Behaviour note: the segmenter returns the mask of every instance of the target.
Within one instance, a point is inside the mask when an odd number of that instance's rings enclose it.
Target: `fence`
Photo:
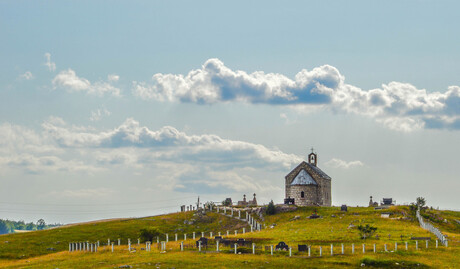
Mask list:
[[[418,251],[423,249],[438,248],[438,240],[436,240],[434,245],[429,244],[429,240],[423,241],[402,242],[397,242],[381,244],[370,244],[361,243],[343,244],[309,245],[298,245],[295,247],[284,244],[281,249],[277,249],[278,246],[262,244],[262,242],[233,240],[219,240],[209,239],[202,243],[201,241],[193,242],[188,241],[172,242],[160,241],[156,247],[161,253],[180,251],[204,252],[234,254],[273,255],[279,256],[316,257],[343,255],[352,255],[362,253],[391,253],[399,251]],[[107,247],[101,247],[102,252],[116,252],[118,253],[127,251],[133,253],[142,250],[149,252],[152,251],[151,242],[145,242],[145,246],[138,241],[138,245],[131,245],[130,239],[128,239],[128,245],[119,245],[114,249],[114,242],[108,242]],[[81,251],[86,252],[98,252],[99,243],[78,242],[76,243],[69,243],[69,252]]]
[[[437,238],[442,242],[440,243],[447,247],[448,245],[448,241],[445,235],[443,235],[441,231],[430,223],[429,222],[425,222],[423,218],[420,214],[420,209],[417,209],[416,216],[419,222],[421,227],[425,229],[430,231],[432,233],[437,236]]]

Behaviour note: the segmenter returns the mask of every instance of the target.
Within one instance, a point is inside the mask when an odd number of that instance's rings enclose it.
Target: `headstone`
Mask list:
[[[121,244],[121,241],[119,237],[118,239],[118,246],[122,245]]]
[[[292,248],[290,246],[289,251],[289,256],[292,257]]]
[[[362,250],[364,254],[365,252],[365,244],[362,244]]]
[[[214,237],[213,236],[213,232],[210,232],[210,238]]]
[[[234,247],[234,253],[237,254],[237,245],[235,242]]]
[[[110,243],[110,240],[109,238],[107,242],[109,243],[107,244],[109,247]]]
[[[354,244],[352,244],[352,254],[354,254],[354,248],[355,250],[354,245]]]
[[[279,242],[275,247],[275,250],[286,250],[286,252],[289,248],[289,246],[284,242],[283,241]]]
[[[193,240],[195,240],[195,232],[193,232]]]
[[[205,237],[204,232],[201,232],[201,237]]]
[[[307,245],[298,245],[298,251],[301,252],[307,252],[308,250],[308,249]]]
[[[252,253],[255,254],[255,243],[252,243]]]
[[[344,244],[342,242],[341,246],[342,254],[344,254]]]
[[[405,247],[407,251],[408,249],[408,242],[405,242]]]
[[[219,252],[219,240],[217,240],[216,243],[216,251]]]
[[[111,249],[113,253],[114,251],[114,243],[112,241],[111,245]]]
[[[376,252],[376,244],[373,244],[373,250],[375,254]]]
[[[333,256],[333,244],[330,245],[331,249],[330,248],[331,251],[331,256]]]
[[[184,232],[184,241],[186,241],[187,240],[187,236]]]
[[[235,235],[237,235],[237,230],[235,230]]]
[[[180,245],[180,248],[182,252],[183,250],[184,242],[182,241]]]
[[[245,234],[245,228],[241,228],[243,229],[242,233]]]
[[[273,256],[273,245],[270,246],[271,255]]]
[[[322,256],[322,246],[320,246],[319,252],[319,256]]]
[[[166,242],[170,241],[169,240],[169,236],[170,235],[166,234]]]
[[[395,251],[399,250],[398,249],[398,245],[396,241],[395,243]]]

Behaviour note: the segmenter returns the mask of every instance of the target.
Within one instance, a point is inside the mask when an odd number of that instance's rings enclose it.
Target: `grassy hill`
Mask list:
[[[460,263],[460,246],[459,241],[460,225],[454,221],[460,219],[460,212],[431,210],[426,212],[438,220],[435,224],[450,237],[449,247],[434,248],[434,236],[419,227],[417,222],[412,218],[407,207],[400,206],[378,212],[372,208],[349,208],[349,212],[341,212],[339,208],[315,208],[309,207],[299,208],[295,211],[266,216],[264,223],[266,228],[259,232],[240,234],[243,227],[249,230],[244,222],[215,213],[208,213],[203,216],[189,212],[134,219],[120,219],[66,226],[48,230],[0,236],[0,267],[13,268],[86,268],[90,267],[111,268],[127,265],[139,268],[163,268],[174,267],[209,268],[244,267],[248,268],[261,267],[267,268],[328,267],[353,268],[363,263],[369,266],[393,268],[430,267],[457,268]],[[88,241],[93,242],[98,240],[105,245],[109,237],[113,242],[118,238],[122,238],[122,244],[126,244],[128,237],[136,244],[139,230],[147,227],[155,227],[163,233],[169,233],[169,241],[166,253],[161,253],[153,243],[151,253],[139,249],[144,245],[133,244],[137,252],[129,252],[126,245],[116,246],[114,254],[109,247],[102,246],[97,253],[68,252],[68,242]],[[221,253],[215,252],[215,247],[211,247],[205,252],[198,253],[196,248],[192,248],[194,241],[190,239],[192,232],[196,232],[198,238],[201,232],[225,233],[236,229],[240,231],[236,237],[231,231],[230,238],[244,238],[257,243],[257,255],[247,254],[235,255],[230,247],[221,246]],[[274,257],[262,247],[276,244],[282,240],[293,248],[293,256],[289,257],[287,252],[275,252]],[[365,240],[361,239],[356,228],[360,224],[370,224],[378,228],[377,235]],[[424,242],[420,242],[420,249],[415,251],[415,243],[412,237],[431,237],[430,248],[424,249]],[[306,253],[297,252],[297,244],[312,245],[312,257],[307,257]],[[174,233],[179,233],[179,239],[183,241],[183,234],[187,232],[186,250],[181,252],[179,242],[174,242]],[[391,218],[387,219],[380,216],[381,212],[392,212]],[[315,211],[322,217],[314,219],[307,218]],[[339,254],[342,242],[345,246],[345,255]],[[356,253],[351,255],[351,243],[356,245]],[[250,248],[238,248],[239,252],[252,252]],[[393,252],[395,241],[400,245],[399,251]],[[403,243],[409,241],[409,251],[404,250]],[[330,247],[332,243],[336,255],[330,256]],[[360,250],[363,243],[367,245],[365,254]],[[372,252],[372,244],[377,245],[377,253]],[[323,256],[319,257],[319,246],[323,247]],[[384,252],[383,245],[387,244],[389,252]]]

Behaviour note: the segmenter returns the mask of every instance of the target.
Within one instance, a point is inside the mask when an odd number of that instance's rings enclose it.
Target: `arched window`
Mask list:
[[[304,198],[304,192],[302,190],[301,194],[301,198]]]

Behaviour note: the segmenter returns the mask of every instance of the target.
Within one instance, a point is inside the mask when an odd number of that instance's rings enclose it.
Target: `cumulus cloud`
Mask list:
[[[91,111],[90,121],[98,121],[102,119],[102,118],[106,116],[110,116],[111,114],[112,113],[105,108],[101,108],[94,111]]]
[[[423,128],[438,128],[459,129],[460,121],[460,92],[458,86],[450,86],[446,92],[428,92],[424,89],[418,89],[409,83],[392,82],[385,84],[380,88],[367,90],[345,83],[345,78],[334,66],[324,65],[310,71],[303,69],[291,79],[281,74],[258,71],[251,73],[239,70],[233,70],[225,66],[223,62],[218,59],[208,59],[202,67],[191,71],[187,75],[177,74],[154,74],[151,83],[133,81],[133,94],[143,99],[152,99],[160,101],[181,102],[191,102],[201,104],[212,104],[222,102],[235,102],[258,103],[277,105],[285,105],[295,109],[310,109],[309,107],[318,106],[341,113],[349,113],[361,115],[373,118],[382,123],[389,128],[402,131],[411,131]]]
[[[253,191],[268,192],[277,188],[267,180],[272,174],[283,173],[302,161],[302,157],[258,144],[235,140],[226,139],[212,134],[195,135],[182,132],[171,126],[165,126],[156,130],[151,130],[130,117],[116,128],[104,130],[97,130],[92,127],[70,125],[59,117],[51,117],[42,124],[39,132],[22,127],[9,124],[0,125],[0,171],[18,170],[28,174],[59,173],[96,173],[107,172],[115,169],[132,169],[133,174],[152,174],[157,187],[166,190],[207,192],[224,191]]]
[[[50,71],[54,72],[56,69],[56,65],[55,63],[51,61],[51,54],[49,53],[45,53],[44,55],[46,60],[44,64],[44,65],[48,67],[49,71]]]
[[[92,148],[122,148],[129,147],[149,149],[156,149],[156,152],[142,158],[160,158],[164,160],[175,160],[216,163],[226,165],[237,163],[250,166],[277,165],[288,167],[300,161],[301,157],[291,154],[287,154],[278,150],[270,149],[262,145],[239,141],[225,139],[212,134],[196,135],[189,135],[170,126],[166,126],[154,131],[140,125],[138,121],[129,118],[115,129],[98,132],[69,126],[58,120],[54,119],[44,122],[42,126],[46,135],[61,147]]]
[[[69,69],[62,71],[56,75],[52,82],[54,88],[62,88],[66,89],[71,92],[85,92],[91,95],[102,96],[106,94],[118,97],[121,96],[119,89],[111,85],[110,83],[102,81],[98,81],[92,84],[89,80],[77,76],[74,70]]]
[[[117,82],[119,80],[119,76],[115,74],[112,74],[108,75],[108,81],[113,82]]]
[[[360,161],[358,160],[354,161],[350,161],[348,162],[340,159],[334,158],[329,161],[325,163],[325,165],[336,168],[340,168],[347,169],[361,166],[365,165]]]
[[[20,75],[20,79],[27,80],[32,80],[34,77],[34,75],[29,71],[25,72],[24,74]]]

